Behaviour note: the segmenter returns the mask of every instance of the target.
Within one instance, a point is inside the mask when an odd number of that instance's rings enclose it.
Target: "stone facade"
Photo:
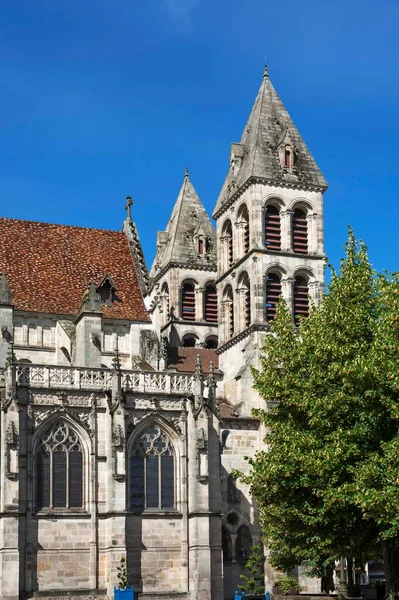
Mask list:
[[[0,219],[0,598],[6,600],[43,593],[60,596],[70,591],[83,595],[113,594],[120,558],[126,556],[130,581],[142,597],[217,600],[232,598],[251,545],[260,542],[257,510],[246,486],[233,479],[232,469],[249,470],[246,458],[262,447],[264,432],[250,411],[264,402],[252,389],[251,365],[257,366],[264,337],[269,331],[276,295],[282,294],[294,312],[309,310],[307,296],[318,302],[324,284],[323,199],[326,183],[265,73],[260,89],[240,143],[232,145],[229,170],[215,209],[216,231],[186,173],[166,230],[158,233],[156,259],[148,274],[136,227],[131,216],[132,201],[128,197],[122,233]],[[270,590],[275,575],[266,562],[266,584]],[[25,250],[24,274],[20,268],[20,245]]]

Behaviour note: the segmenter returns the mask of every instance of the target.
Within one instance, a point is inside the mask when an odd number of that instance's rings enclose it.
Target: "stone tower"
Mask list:
[[[259,349],[274,317],[277,299],[282,295],[292,310],[296,320],[309,312],[309,297],[318,302],[324,283],[323,206],[323,194],[327,187],[327,183],[271,83],[266,66],[258,94],[239,143],[232,143],[229,170],[216,204],[213,216],[217,220],[218,274],[217,282],[220,312],[219,348],[221,369],[224,374],[224,394],[233,402],[244,401],[243,414],[247,414],[259,402],[251,387],[252,380],[249,365],[257,366]]]
[[[218,327],[217,318],[217,302],[215,281],[216,277],[216,237],[214,227],[192,184],[186,167],[184,180],[165,231],[158,232],[156,255],[150,274],[149,294],[150,304],[149,309],[159,337],[167,340],[169,347],[190,346],[213,348],[217,346]]]

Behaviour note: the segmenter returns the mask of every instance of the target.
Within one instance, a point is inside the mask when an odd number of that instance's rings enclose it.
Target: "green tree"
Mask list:
[[[254,545],[251,549],[245,564],[246,573],[241,574],[240,577],[242,584],[238,585],[239,590],[244,591],[249,595],[259,595],[264,594],[265,590],[264,577],[264,565],[265,559],[263,549],[260,545]]]
[[[366,247],[350,232],[339,275],[333,270],[328,293],[296,330],[286,304],[280,300],[271,335],[266,336],[261,360],[262,370],[254,370],[254,386],[268,403],[268,410],[257,410],[256,414],[266,427],[265,448],[251,460],[251,473],[245,479],[258,503],[264,540],[270,549],[270,561],[276,568],[286,571],[305,560],[314,575],[322,575],[340,555],[356,559],[359,563],[380,553],[383,538],[390,550],[395,550],[399,531],[399,459],[396,451],[399,446],[398,428],[399,408],[398,400],[399,304],[398,277],[376,277],[369,262]],[[395,458],[392,469],[386,468],[393,454]]]

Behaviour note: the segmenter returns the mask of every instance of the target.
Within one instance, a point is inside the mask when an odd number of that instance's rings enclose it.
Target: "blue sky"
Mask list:
[[[3,0],[0,8],[0,215],[10,217],[104,228],[119,229],[124,216],[124,199],[129,193],[135,200],[133,212],[149,265],[153,257],[157,230],[164,230],[188,163],[193,183],[207,209],[211,213],[228,167],[230,144],[238,141],[260,84],[265,54],[273,83],[331,186],[325,195],[325,250],[334,264],[338,264],[349,223],[369,247],[371,260],[377,269],[398,270],[398,225],[399,53],[399,2],[395,0],[309,0],[280,2],[268,0],[128,0],[37,0]]]

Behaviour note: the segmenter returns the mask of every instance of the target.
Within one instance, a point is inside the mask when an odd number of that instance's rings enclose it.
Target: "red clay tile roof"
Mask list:
[[[21,310],[69,315],[76,315],[80,307],[83,294],[91,279],[97,286],[108,273],[117,289],[116,294],[117,298],[112,305],[103,307],[104,317],[119,319],[149,321],[144,305],[125,234],[121,232],[51,224],[46,223],[0,218],[0,271],[6,271],[9,286],[13,295],[13,302],[16,309]]]
[[[192,347],[185,348],[185,346],[177,349],[170,349],[169,354],[169,366],[173,366],[180,372],[195,372],[197,355],[200,355],[203,373],[209,373],[209,363],[212,361],[216,372],[219,364],[218,357],[215,350],[205,349],[200,349]]]

